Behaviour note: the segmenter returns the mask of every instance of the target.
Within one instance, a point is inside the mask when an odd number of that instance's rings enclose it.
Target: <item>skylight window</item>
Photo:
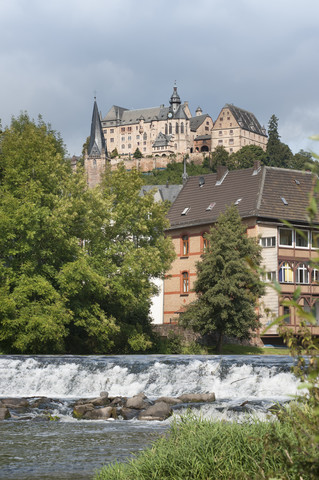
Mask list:
[[[208,207],[207,206],[206,211],[211,211],[214,207],[216,204],[216,202],[211,202],[213,203],[210,203]]]
[[[281,199],[284,204],[284,205],[288,205],[288,201],[283,197],[281,197]]]
[[[239,198],[235,201],[234,205],[238,205],[242,200],[242,198]]]
[[[295,178],[295,183],[298,185],[300,185],[300,181],[296,179]]]
[[[190,207],[187,207],[182,211],[181,215],[187,215],[188,211],[189,213]]]

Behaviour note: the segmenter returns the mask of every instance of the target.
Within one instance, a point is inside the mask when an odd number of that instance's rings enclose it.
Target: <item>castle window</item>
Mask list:
[[[147,140],[147,134],[146,131],[143,135],[143,140]]]
[[[121,141],[125,141],[125,137],[122,136],[121,139]]]
[[[230,130],[230,134],[232,135],[233,134],[233,130]]]
[[[125,145],[123,143],[121,146],[122,149],[125,149]]]
[[[184,124],[182,121],[181,126],[181,134],[184,134]]]
[[[234,144],[234,140],[233,139],[229,139],[229,143],[230,145]]]
[[[179,132],[179,127],[178,123],[176,123],[176,126],[175,129],[177,135]]]
[[[219,145],[223,144],[223,140],[219,140],[218,143]]]
[[[96,167],[97,165],[96,159],[93,159],[93,166]]]
[[[129,133],[130,132],[132,131],[132,127],[128,127],[127,129]]]
[[[172,125],[170,122],[169,127],[169,134],[172,134]]]
[[[131,148],[131,144],[128,144],[128,148],[130,149]]]
[[[206,127],[205,125],[205,131],[209,131],[209,127]]]
[[[136,139],[140,139],[140,135],[136,135]]]
[[[121,127],[121,132],[125,132],[125,127]]]
[[[110,142],[113,143],[114,142],[114,138],[110,138]]]
[[[219,135],[222,135],[223,132],[221,131],[219,131]]]
[[[220,120],[221,123],[223,121],[223,117],[221,117]]]
[[[110,133],[114,133],[114,129],[110,129]]]

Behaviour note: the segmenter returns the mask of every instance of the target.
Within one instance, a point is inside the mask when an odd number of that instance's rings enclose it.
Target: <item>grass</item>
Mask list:
[[[288,437],[291,446],[297,450],[298,445],[291,425],[279,422],[249,422],[242,424],[210,421],[187,416],[173,424],[168,434],[159,439],[149,448],[128,462],[108,465],[95,475],[94,480],[256,480],[268,478],[287,479],[300,478],[289,476],[289,464],[284,445]],[[288,457],[294,461],[293,453]],[[304,480],[311,477],[304,476]]]
[[[225,344],[223,347],[222,354],[225,355],[289,355],[290,353],[288,348],[262,347],[247,346],[231,344]],[[216,354],[215,347],[208,347],[207,349],[209,354]]]

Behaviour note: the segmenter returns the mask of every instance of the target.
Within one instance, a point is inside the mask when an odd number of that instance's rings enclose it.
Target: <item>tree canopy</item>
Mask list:
[[[23,114],[1,133],[0,155],[1,169],[0,212],[0,346],[2,351],[12,353],[110,353],[122,348],[141,351],[150,345],[148,316],[150,296],[155,290],[150,278],[163,275],[174,255],[169,239],[164,239],[163,230],[166,224],[164,205],[155,204],[151,194],[141,198],[139,191],[142,181],[137,172],[126,172],[121,169],[113,174],[106,172],[102,188],[88,190],[83,170],[72,173],[70,165],[65,159],[64,145],[59,135],[40,119],[37,123]]]
[[[256,301],[263,292],[263,287],[256,269],[261,260],[261,250],[255,239],[247,238],[246,229],[242,222],[236,207],[232,206],[227,209],[226,213],[220,215],[216,224],[207,235],[208,247],[201,261],[197,263],[197,278],[194,289],[197,294],[197,299],[189,305],[180,317],[180,324],[202,334],[209,334],[216,333],[218,337],[217,349],[220,354],[224,335],[232,336],[242,339],[249,338],[259,325],[258,316],[256,312]]]

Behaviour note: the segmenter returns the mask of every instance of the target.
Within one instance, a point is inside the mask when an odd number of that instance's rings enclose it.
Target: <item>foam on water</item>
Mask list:
[[[107,391],[110,396],[133,396],[143,391],[150,398],[162,396],[178,396],[184,393],[201,393],[214,392],[217,399],[261,399],[282,400],[297,393],[298,381],[290,372],[291,358],[287,357],[278,358],[270,356],[266,359],[261,357],[177,356],[143,356],[95,357],[27,357],[1,356],[0,361],[0,396],[46,396],[56,398],[73,398],[98,396],[101,391]]]

